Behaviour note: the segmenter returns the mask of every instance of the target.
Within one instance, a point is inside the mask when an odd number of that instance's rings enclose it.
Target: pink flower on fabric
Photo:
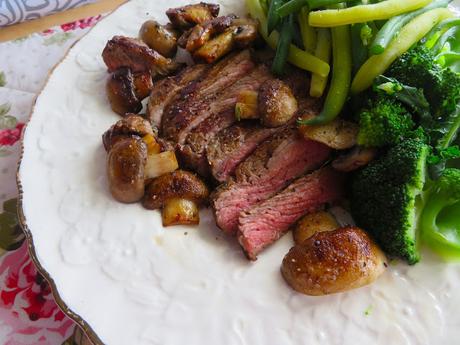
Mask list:
[[[0,130],[0,146],[12,146],[17,142],[20,140],[22,132],[24,125],[24,123],[18,123],[15,128],[11,129],[8,129]]]
[[[4,287],[0,293],[0,343],[7,345],[50,345],[63,343],[73,332],[74,324],[58,307],[53,298],[49,284],[37,270],[28,254],[26,240],[19,249],[4,256],[0,261],[0,286]]]
[[[83,29],[94,26],[102,17],[102,15],[99,15],[94,17],[90,17],[61,25],[61,29],[65,32],[72,31],[78,29]]]

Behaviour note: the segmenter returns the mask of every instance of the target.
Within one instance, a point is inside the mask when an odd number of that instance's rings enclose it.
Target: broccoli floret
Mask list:
[[[426,160],[430,148],[420,139],[408,139],[387,150],[388,152],[362,170],[355,174],[352,185],[352,212],[358,225],[369,231],[388,254],[406,260],[410,265],[419,262],[419,255],[416,231],[419,212],[420,197],[425,182]]]
[[[380,94],[371,102],[369,106],[362,110],[359,114],[359,126],[360,128],[357,140],[359,145],[370,147],[378,147],[395,144],[399,142],[408,135],[415,125],[411,115],[402,104],[393,98]]]
[[[420,221],[420,226],[424,242],[436,252],[446,259],[460,259],[460,219],[458,216],[460,213],[460,170],[453,168],[445,169],[440,178],[427,184],[429,188],[426,193],[425,204]]]

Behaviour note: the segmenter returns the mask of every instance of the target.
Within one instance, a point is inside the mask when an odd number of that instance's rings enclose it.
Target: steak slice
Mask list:
[[[104,49],[102,55],[104,61],[111,73],[122,67],[128,67],[134,73],[149,71],[154,75],[158,74],[162,75],[166,75],[177,69],[180,65],[175,62],[171,59],[164,57],[154,50],[150,48],[143,42],[137,39],[123,36],[115,36],[110,40],[109,40]]]
[[[184,88],[190,83],[202,77],[209,67],[209,66],[202,64],[198,64],[186,68],[176,75],[161,79],[155,82],[150,96],[147,108],[147,114],[148,118],[153,125],[160,127],[161,125],[161,119],[165,108],[180,92]]]
[[[175,100],[167,105],[164,112],[162,122],[162,135],[168,140],[178,143],[183,144],[190,131],[211,115],[216,112],[212,107],[219,106],[212,101],[218,97],[221,92],[226,90],[237,81],[254,69],[255,65],[251,58],[250,52],[246,50],[229,57],[212,66],[203,79],[191,83],[183,89]]]
[[[236,233],[240,212],[248,209],[252,206],[269,198],[284,188],[294,179],[321,166],[329,156],[331,150],[324,145],[313,141],[307,141],[301,137],[296,128],[285,128],[266,141],[236,169],[235,177],[217,188],[210,199],[214,210],[217,225],[226,233]]]
[[[230,126],[236,122],[235,111],[235,107],[238,97],[242,91],[254,91],[258,90],[261,84],[272,77],[268,69],[264,66],[260,65],[227,89],[213,101],[211,108],[213,113],[191,131],[186,140],[184,145],[179,145],[179,153],[182,164],[195,171],[205,177],[209,177],[210,171],[206,155],[206,150],[208,142],[220,131]]]
[[[217,181],[222,182],[226,181],[235,171],[238,165],[248,157],[261,143],[280,130],[279,128],[267,128],[255,123],[247,123],[232,126],[223,130],[216,136],[211,139],[207,146],[207,159],[213,176]]]
[[[311,174],[302,177],[296,180],[283,191],[246,211],[241,213],[239,218],[238,233],[238,240],[247,256],[250,260],[256,260],[258,254],[265,248],[277,240],[288,231],[290,227],[304,215],[321,209],[326,203],[330,203],[338,200],[343,196],[344,182],[344,175],[336,171],[329,167],[325,167]]]

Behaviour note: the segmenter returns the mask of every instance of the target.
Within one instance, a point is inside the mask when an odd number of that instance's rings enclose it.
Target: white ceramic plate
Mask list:
[[[115,202],[109,194],[105,177],[105,153],[101,144],[101,134],[119,118],[110,110],[104,91],[106,69],[100,56],[106,41],[116,34],[135,36],[142,22],[150,17],[166,23],[165,9],[188,3],[190,0],[136,0],[126,4],[96,26],[92,31],[70,50],[69,54],[55,70],[38,99],[24,139],[24,155],[18,176],[23,189],[23,211],[38,262],[54,281],[54,286],[59,303],[91,332],[92,338],[108,344],[199,345],[411,344],[457,344],[460,338],[460,267],[439,262],[437,258],[425,254],[421,263],[413,268],[402,265],[393,266],[373,285],[352,292],[325,297],[308,297],[293,292],[284,282],[279,272],[281,260],[292,244],[289,235],[264,252],[256,263],[246,261],[234,240],[225,237],[216,229],[210,212],[204,212],[200,227],[163,229],[159,213],[146,211],[139,205],[125,205]],[[222,12],[245,13],[242,0],[221,0]]]

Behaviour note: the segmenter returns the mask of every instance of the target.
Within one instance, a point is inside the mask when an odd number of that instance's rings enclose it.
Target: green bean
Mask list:
[[[459,26],[460,24],[460,18],[451,18],[442,21],[427,34],[425,39],[427,47],[431,49],[440,37],[444,31],[445,32],[455,26]]]
[[[296,13],[300,11],[303,7],[307,6],[307,0],[292,0],[287,2],[280,7],[279,8],[277,12],[280,17],[282,18],[287,16],[293,13]]]
[[[275,57],[272,66],[272,72],[276,75],[283,75],[284,73],[290,46],[293,38],[294,30],[294,15],[291,15],[284,19],[283,20],[281,30],[278,42]]]
[[[318,125],[330,122],[338,116],[342,109],[347,99],[349,91],[351,79],[351,68],[352,64],[351,51],[351,43],[349,26],[339,26],[331,29],[332,37],[332,44],[333,66],[332,77],[330,87],[321,113],[316,117],[310,120],[300,120],[299,125]]]
[[[317,40],[315,52],[315,56],[319,58],[324,62],[329,63],[330,59],[331,51],[331,37],[330,30],[326,28],[318,29]],[[324,92],[327,85],[328,77],[323,77],[317,74],[313,73],[312,75],[310,89],[310,96],[318,98],[322,96]]]
[[[273,32],[280,23],[281,22],[281,18],[278,14],[278,9],[284,2],[284,0],[271,0],[270,5],[268,12],[267,19],[267,29],[269,34]]]
[[[320,75],[324,77],[327,77],[330,71],[330,66],[316,57],[304,51],[293,45],[291,45],[289,50],[288,61],[300,68]],[[267,18],[260,4],[259,0],[246,0],[246,6],[248,11],[252,18],[259,21],[259,32],[263,38],[272,49],[276,49],[279,36],[278,32],[273,32],[270,36],[267,31]]]
[[[315,49],[317,40],[317,36],[316,29],[312,28],[308,23],[308,17],[309,11],[305,6],[300,12],[298,16],[298,21],[300,26],[300,30],[304,47],[307,52],[313,53]]]
[[[385,51],[379,55],[374,55],[367,60],[359,70],[352,83],[351,92],[355,94],[363,91],[370,87],[376,77],[384,73],[387,69],[396,59],[407,51],[415,44],[421,40],[434,26],[442,20],[453,16],[452,12],[444,8],[440,8],[431,10],[420,15],[414,19],[402,28],[398,36],[392,40]]]
[[[435,0],[430,4],[418,10],[391,18],[386,23],[377,34],[370,48],[370,54],[377,55],[382,53],[386,48],[392,39],[397,35],[401,28],[405,25],[410,21],[421,14],[433,9],[442,7],[446,7],[453,0]]]
[[[353,74],[354,76],[367,59],[368,57],[368,49],[364,45],[361,38],[361,31],[365,23],[358,23],[351,26],[351,33],[352,55],[352,66]]]
[[[430,0],[387,0],[376,4],[360,5],[343,9],[333,9],[311,12],[309,18],[310,25],[316,27],[330,27],[342,25],[366,22],[383,19],[387,19],[403,13],[415,10],[427,5],[432,1]]]
[[[442,50],[445,45],[450,39],[455,38],[455,34],[457,33],[458,29],[457,27],[451,27],[451,28],[447,30],[444,34],[442,34],[434,45],[431,49],[433,51],[437,54],[438,53],[442,52]]]

